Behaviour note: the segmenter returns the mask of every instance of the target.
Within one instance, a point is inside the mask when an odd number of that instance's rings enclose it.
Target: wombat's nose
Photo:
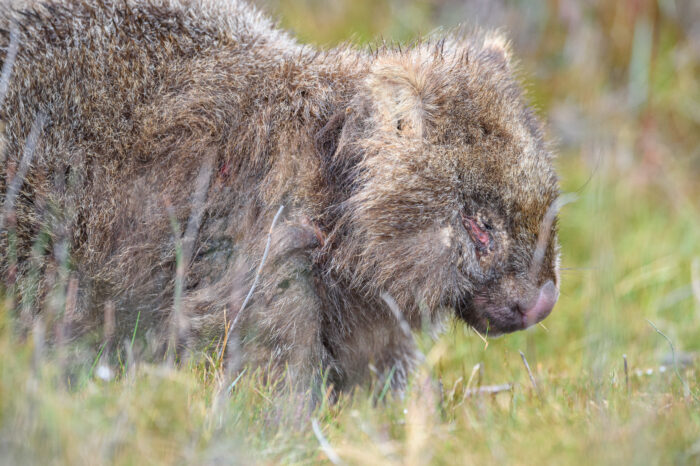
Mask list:
[[[540,288],[539,294],[535,302],[529,306],[525,307],[522,313],[525,327],[531,326],[545,319],[551,312],[558,299],[559,291],[554,284],[553,281],[549,281]]]

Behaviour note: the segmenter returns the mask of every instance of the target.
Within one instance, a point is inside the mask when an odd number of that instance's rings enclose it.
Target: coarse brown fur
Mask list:
[[[219,0],[53,0],[4,4],[0,13],[0,58],[7,59],[13,29],[19,46],[0,117],[4,126],[0,187],[2,205],[23,157],[28,134],[38,115],[44,123],[26,176],[0,238],[0,274],[23,302],[23,318],[30,322],[48,308],[65,312],[77,333],[100,325],[105,307],[114,306],[117,335],[129,334],[138,316],[165,343],[173,328],[179,343],[192,347],[223,338],[226,325],[235,320],[254,278],[275,212],[284,204],[284,213],[272,232],[271,250],[254,293],[233,330],[237,354],[247,364],[287,368],[294,382],[307,387],[323,370],[340,390],[366,379],[370,369],[394,374],[393,385],[402,386],[415,358],[410,332],[454,312],[477,329],[494,334],[518,330],[547,315],[556,297],[551,290],[533,316],[521,312],[548,281],[558,285],[556,223],[547,217],[558,195],[557,179],[541,128],[515,80],[507,46],[499,35],[459,32],[404,48],[383,46],[363,52],[351,46],[322,51],[298,44],[246,4]],[[69,307],[61,300],[68,282],[78,285]]]

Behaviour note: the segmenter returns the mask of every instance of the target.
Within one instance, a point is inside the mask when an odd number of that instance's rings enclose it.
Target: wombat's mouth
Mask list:
[[[470,296],[462,300],[455,308],[456,315],[478,331],[493,336],[516,331],[524,329],[542,321],[551,313],[558,298],[559,291],[552,281],[548,281],[534,296],[526,300],[502,303],[494,302],[481,295]]]

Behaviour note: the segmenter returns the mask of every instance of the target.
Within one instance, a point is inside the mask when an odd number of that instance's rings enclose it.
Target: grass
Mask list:
[[[70,355],[50,354],[38,355],[35,340],[14,334],[9,311],[2,312],[0,335],[0,445],[5,463],[129,464],[140,463],[309,463],[336,457],[349,464],[395,463],[399,464],[508,462],[516,464],[551,463],[635,463],[646,464],[695,463],[700,461],[700,422],[698,374],[693,364],[674,370],[669,342],[656,332],[650,321],[672,341],[676,353],[684,358],[700,349],[700,297],[690,293],[692,253],[700,251],[697,215],[690,211],[668,209],[670,200],[650,189],[619,184],[617,175],[598,172],[579,193],[579,200],[562,211],[561,236],[564,252],[564,276],[561,300],[545,327],[485,341],[457,322],[435,342],[426,336],[418,337],[427,360],[416,373],[403,400],[382,389],[378,404],[369,389],[362,389],[335,404],[323,403],[311,415],[294,395],[274,396],[276,389],[257,373],[243,374],[231,389],[216,364],[195,361],[177,370],[164,365],[140,363],[108,382],[93,375],[94,359],[67,378],[62,368]],[[561,168],[568,191],[582,184],[589,174],[576,159],[562,159]],[[494,395],[474,395],[470,388],[510,383],[514,387]],[[518,351],[525,352],[539,390],[534,389]],[[626,355],[630,368],[626,379],[622,355]],[[311,426],[315,419],[320,436]]]
[[[562,190],[579,198],[561,211],[560,237],[563,253],[561,298],[545,326],[487,341],[455,321],[436,341],[425,335],[416,336],[425,357],[402,400],[383,387],[363,388],[333,404],[324,399],[311,414],[294,394],[277,395],[279,388],[254,371],[230,381],[217,363],[217,358],[188,362],[178,368],[136,360],[125,354],[115,378],[100,377],[101,355],[85,357],[80,347],[44,348],[41,328],[26,336],[15,332],[15,310],[10,299],[0,306],[0,464],[181,464],[248,463],[445,464],[700,464],[700,419],[697,359],[700,349],[700,155],[698,63],[679,12],[669,13],[669,2],[640,2],[636,14],[620,10],[620,2],[592,2],[578,19],[567,19],[551,4],[522,20],[545,31],[528,43],[514,43],[531,82],[530,97],[549,119],[553,137],[559,140]],[[357,30],[359,41],[382,34],[402,40],[458,14],[458,1],[414,1],[398,15],[396,1],[331,2],[335,7],[320,12],[316,0],[269,2],[302,37],[323,43],[336,41]],[[512,385],[496,394],[478,394],[478,387]],[[504,21],[525,6],[515,0],[504,11]],[[141,344],[142,331],[135,328],[128,348]],[[538,389],[533,384],[519,352],[523,351]],[[648,78],[628,78],[632,70]],[[361,21],[368,14],[378,17],[371,22]]]

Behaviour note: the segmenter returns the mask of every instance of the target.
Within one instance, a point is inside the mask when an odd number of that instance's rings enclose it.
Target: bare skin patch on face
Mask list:
[[[448,226],[441,228],[439,236],[442,243],[448,248],[452,246],[453,237],[454,235],[454,231],[452,226]]]

